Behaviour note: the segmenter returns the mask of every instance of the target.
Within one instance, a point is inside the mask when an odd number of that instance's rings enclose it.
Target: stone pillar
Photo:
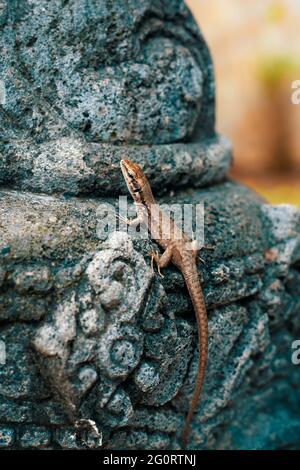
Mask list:
[[[137,240],[123,231],[111,230],[104,239],[99,237],[103,204],[117,205],[119,195],[127,194],[118,163],[125,156],[143,166],[160,203],[205,204],[205,242],[214,249],[203,253],[206,265],[199,265],[209,314],[210,344],[206,381],[192,427],[189,448],[282,448],[300,444],[299,405],[299,368],[292,364],[292,343],[300,333],[299,311],[300,277],[300,212],[289,206],[271,207],[249,190],[225,178],[231,161],[231,145],[214,131],[214,79],[209,51],[190,13],[181,0],[134,0],[122,2],[78,0],[42,2],[0,2],[0,79],[3,87],[0,115],[0,338],[5,357],[0,363],[0,446],[8,448],[95,448],[150,449],[179,448],[179,438],[193,390],[198,358],[195,318],[181,274],[174,268],[167,269],[163,280],[152,273],[147,253],[156,246],[151,240]]]

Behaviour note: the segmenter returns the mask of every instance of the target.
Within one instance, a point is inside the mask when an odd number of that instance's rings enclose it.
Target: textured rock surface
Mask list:
[[[127,194],[125,183],[120,177],[119,160],[125,156],[130,155],[133,160],[140,163],[151,180],[153,188],[162,193],[174,186],[184,186],[189,182],[196,187],[205,186],[213,182],[217,183],[224,180],[231,162],[231,149],[227,140],[219,137],[205,139],[197,143],[167,145],[157,146],[141,145],[137,146],[101,144],[84,142],[76,138],[68,137],[40,144],[12,142],[0,144],[0,183],[8,187],[18,187],[23,190],[30,190],[35,192],[81,194],[115,195],[122,192]]]
[[[132,240],[126,233],[113,232],[104,243],[99,242],[97,235],[97,208],[100,201],[37,196],[2,190],[1,195],[1,224],[2,281],[0,310],[1,338],[7,345],[7,364],[1,367],[1,387],[0,419],[5,425],[2,442],[13,443],[6,426],[17,421],[22,437],[18,445],[24,446],[32,439],[30,446],[81,446],[69,420],[89,419],[95,421],[109,446],[115,448],[153,448],[176,447],[186,408],[193,389],[193,379],[197,365],[197,353],[193,313],[180,274],[170,267],[163,282],[152,274],[146,254],[151,250],[150,241]],[[206,208],[206,243],[214,245],[214,250],[202,254],[207,264],[201,269],[210,319],[210,356],[206,382],[198,412],[193,425],[193,447],[276,448],[295,441],[289,435],[299,436],[299,426],[293,417],[298,408],[299,396],[297,392],[300,370],[291,364],[292,342],[299,329],[299,302],[300,258],[299,213],[291,208],[266,206],[249,191],[232,183],[191,193],[180,192],[177,199],[185,203],[204,201]],[[13,215],[19,219],[17,232]],[[278,433],[269,430],[278,426]]]
[[[205,242],[214,248],[201,254],[207,264],[199,265],[209,316],[209,361],[204,389],[193,423],[190,448],[296,448],[300,446],[299,405],[300,368],[292,364],[292,343],[300,334],[300,212],[289,206],[270,207],[246,188],[223,179],[230,161],[230,146],[214,133],[214,85],[208,51],[182,1],[130,1],[123,4],[107,1],[0,2],[1,75],[6,85],[7,102],[0,108],[1,149],[0,170],[0,341],[5,344],[6,362],[0,361],[0,448],[100,448],[140,448],[153,449],[176,448],[193,390],[198,358],[195,318],[181,274],[170,266],[162,280],[151,272],[148,254],[155,247],[151,240],[135,239],[114,227],[101,239],[102,203],[118,206],[117,196],[125,189],[117,162],[125,155],[143,164],[157,191],[166,191],[160,203],[205,204]],[[192,182],[198,189],[186,189]]]
[[[44,140],[62,134],[61,126],[81,132],[90,141],[162,144],[190,139],[195,129],[195,125],[201,116],[201,127],[213,131],[213,105],[212,72],[208,65],[208,54],[203,44],[199,47],[197,27],[182,2],[156,0],[130,1],[122,4],[107,0],[93,1],[69,1],[62,4],[61,0],[47,2],[38,0],[6,3],[2,16],[3,69],[7,74],[12,66],[15,73],[20,72],[20,81],[16,83],[10,75],[7,85],[7,102],[5,108],[13,122],[11,130],[8,120],[3,117],[3,133],[5,139],[15,138],[15,127],[18,126],[22,140],[32,136]],[[59,117],[59,122],[51,121],[51,113]],[[46,102],[50,111],[43,109]],[[32,111],[37,113],[33,121]]]
[[[214,131],[214,87],[211,62],[207,48],[189,12],[181,1],[148,0],[123,2],[75,0],[66,2],[60,1],[23,0],[16,2],[5,2],[0,13],[0,77],[6,88],[6,100],[0,110],[0,183],[18,188],[44,192],[67,192],[75,194],[93,192],[115,195],[123,186],[118,175],[118,162],[125,153],[130,153],[144,163],[156,189],[176,184],[184,185],[188,181],[200,185],[222,180],[230,163],[230,150],[227,142],[218,138]]]

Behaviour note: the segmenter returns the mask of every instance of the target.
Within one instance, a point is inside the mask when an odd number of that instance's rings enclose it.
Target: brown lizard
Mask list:
[[[197,269],[196,260],[199,249],[194,241],[190,241],[187,236],[159,207],[156,203],[149,183],[141,168],[136,164],[128,160],[123,159],[121,162],[121,169],[129,190],[135,203],[137,212],[137,218],[129,220],[119,217],[127,224],[133,226],[144,224],[148,229],[152,239],[156,241],[159,246],[165,250],[161,256],[157,253],[151,253],[152,263],[152,268],[154,260],[157,264],[159,273],[161,268],[165,268],[171,262],[181,271],[185,280],[194,308],[197,321],[199,344],[199,363],[194,392],[182,434],[182,441],[184,448],[187,443],[191,421],[198,402],[204,380],[208,351],[208,324],[206,308]]]

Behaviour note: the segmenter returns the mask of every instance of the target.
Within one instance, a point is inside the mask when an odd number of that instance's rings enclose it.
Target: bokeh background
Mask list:
[[[231,140],[234,150],[234,166],[232,170],[232,176],[258,191],[272,203],[292,203],[300,206],[300,106],[292,103],[292,83],[300,78],[300,0],[186,0],[209,45],[215,65],[217,102],[217,129]]]

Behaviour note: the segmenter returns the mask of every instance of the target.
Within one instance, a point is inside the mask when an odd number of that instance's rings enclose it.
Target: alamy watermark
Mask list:
[[[295,340],[292,344],[292,349],[293,351],[291,360],[294,365],[300,365],[300,340]]]
[[[297,80],[293,81],[291,86],[292,90],[293,90],[291,99],[293,104],[296,105],[300,105],[300,80]]]
[[[6,102],[6,90],[5,83],[4,81],[0,79],[0,105],[4,105]]]
[[[6,345],[4,341],[0,340],[0,365],[5,365],[6,363]]]
[[[146,210],[143,214],[143,223],[134,225],[127,225],[125,220],[134,220],[137,216],[136,210],[133,204],[129,205],[127,196],[120,196],[118,203],[118,207],[110,204],[99,204],[96,214],[98,222],[97,227],[97,237],[103,241],[107,238],[108,234],[114,231],[125,231],[134,238],[143,239],[150,239],[178,240],[182,239],[184,233],[190,241],[196,241],[199,248],[204,247],[204,204],[163,204],[159,205],[153,204],[150,209],[151,215],[149,218]],[[194,249],[194,245],[191,245],[191,249]]]

